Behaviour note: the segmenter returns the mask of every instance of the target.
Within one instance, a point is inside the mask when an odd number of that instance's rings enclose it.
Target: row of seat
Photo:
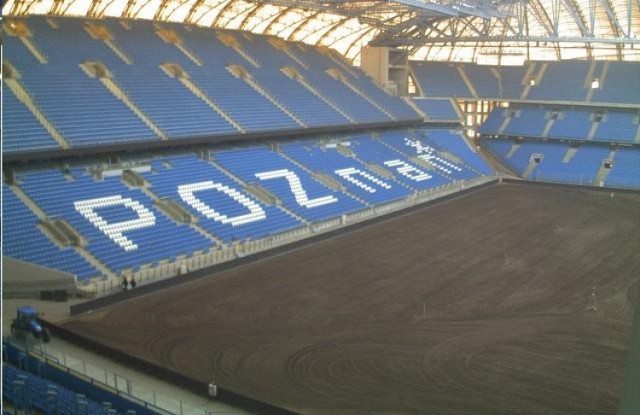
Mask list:
[[[566,139],[587,141],[598,141],[627,144],[637,143],[640,139],[640,112],[613,108],[589,107],[524,106],[518,105],[507,108],[495,107],[478,131],[483,135],[498,135],[528,137],[537,137],[555,139]]]
[[[402,99],[390,96],[359,70],[333,60],[313,47],[298,48],[295,44],[285,42],[285,52],[258,36],[249,38],[230,32],[222,32],[225,36],[235,39],[237,49],[245,51],[244,55],[222,43],[214,31],[201,28],[186,30],[184,25],[166,22],[161,28],[150,21],[130,22],[128,30],[116,19],[106,19],[96,22],[78,18],[31,17],[15,19],[26,25],[32,32],[31,42],[48,60],[41,64],[16,36],[5,35],[6,49],[5,57],[20,74],[19,81],[42,113],[72,147],[160,139],[159,134],[175,139],[259,131],[267,131],[410,119],[417,120],[419,115]],[[4,133],[8,151],[25,151],[48,147],[46,136],[35,141],[26,137],[19,127],[9,123]],[[129,58],[126,62],[103,42],[92,37],[84,30],[88,23],[101,25],[109,30],[122,54]],[[88,61],[102,63],[109,73],[110,82],[125,94],[126,98],[108,89],[100,79],[86,74],[80,65]],[[198,92],[165,73],[158,65],[176,63]],[[247,75],[254,79],[253,86],[227,71],[230,65],[242,66]],[[180,47],[162,40],[158,33],[161,29],[172,33],[179,39]],[[304,83],[290,78],[281,70],[288,65],[302,76]],[[135,105],[162,133],[152,129],[127,104]],[[339,71],[352,87],[326,74],[329,68]],[[223,111],[225,116],[208,104],[207,99]],[[28,121],[33,129],[39,122],[34,118]],[[13,101],[12,108],[23,106],[19,101]],[[52,19],[58,21],[55,28],[48,22]],[[249,62],[245,56],[257,56]]]
[[[307,139],[284,144],[278,149],[255,144],[231,149],[212,148],[198,156],[192,153],[155,154],[127,156],[126,163],[147,166],[136,173],[148,183],[144,190],[126,185],[119,170],[104,173],[100,176],[94,175],[95,163],[81,162],[64,170],[57,168],[28,168],[16,172],[18,187],[51,218],[62,219],[71,225],[85,240],[84,249],[115,273],[169,261],[240,241],[257,240],[327,220],[331,220],[375,206],[407,198],[416,192],[430,189],[483,174],[464,165],[465,154],[459,155],[456,163],[422,139],[435,131],[398,131],[372,136],[338,136],[332,139],[334,145],[318,139]],[[6,185],[3,192],[8,203],[4,239],[10,256],[72,273],[82,280],[100,274],[72,248],[59,249],[37,227],[38,220]],[[192,216],[193,224],[170,218],[167,210],[161,210],[159,200],[177,204]],[[419,166],[411,159],[428,149],[429,159]],[[352,150],[353,156],[347,157],[337,144]],[[451,133],[450,140],[461,140],[460,135]],[[34,241],[31,247],[26,239]]]
[[[574,61],[540,62],[530,61],[521,66],[498,66],[480,65],[472,63],[424,62],[411,62],[412,71],[426,97],[456,97],[462,99],[503,100],[527,100],[531,101],[587,103],[636,105],[640,103],[640,64],[636,62],[596,61]],[[592,89],[594,80],[597,80],[597,87]]]

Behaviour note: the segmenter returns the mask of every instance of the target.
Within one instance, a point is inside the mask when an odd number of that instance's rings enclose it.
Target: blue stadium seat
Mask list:
[[[37,226],[39,220],[36,215],[31,212],[14,193],[10,188],[3,184],[2,188],[3,194],[3,233],[2,238],[4,242],[3,255],[19,260],[62,271],[75,275],[78,280],[86,280],[102,275],[99,271],[70,247],[62,249],[57,247],[52,241],[47,238]]]
[[[213,153],[215,161],[247,183],[259,185],[265,188],[281,200],[284,206],[291,211],[310,221],[320,221],[337,217],[364,209],[364,205],[342,192],[332,190],[315,180],[310,174],[282,156],[265,148],[255,148],[250,148],[217,152]]]

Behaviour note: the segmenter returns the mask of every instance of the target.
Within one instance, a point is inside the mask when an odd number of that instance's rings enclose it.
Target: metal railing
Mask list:
[[[224,415],[236,413],[225,409],[217,410],[191,405],[180,399],[170,397],[165,394],[157,391],[107,369],[93,365],[64,351],[49,347],[43,342],[25,347],[10,338],[3,339],[16,347],[22,349],[46,363],[53,364],[60,369],[84,380],[88,383],[109,391],[132,402],[145,407],[162,415]]]

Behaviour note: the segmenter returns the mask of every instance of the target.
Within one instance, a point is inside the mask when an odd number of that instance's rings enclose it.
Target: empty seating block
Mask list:
[[[505,108],[495,107],[489,114],[487,118],[477,131],[482,134],[493,135],[497,134],[501,126],[505,119],[506,112]]]
[[[591,116],[593,111],[585,110],[576,110],[568,109],[563,111],[560,117],[554,121],[552,126],[547,135],[548,138],[571,139],[586,140],[591,129],[592,125]]]
[[[640,116],[638,112],[631,112],[613,111],[609,110],[603,120],[599,123],[592,140],[607,141],[621,143],[633,143],[638,129],[638,120]]]
[[[589,70],[590,66],[589,62],[577,61],[565,61],[563,62],[552,62],[548,63],[544,74],[539,83],[532,87],[527,95],[527,99],[534,100],[534,99],[558,101],[584,101],[588,90],[585,87],[585,79]]]
[[[401,152],[411,157],[416,157],[429,165],[433,172],[438,175],[442,175],[449,180],[463,180],[479,176],[476,172],[471,171],[468,167],[453,161],[447,158],[420,136],[412,137],[391,133],[381,134],[381,140]]]
[[[498,73],[498,86],[500,93],[500,98],[505,99],[520,99],[521,96],[524,89],[524,77],[528,68],[525,64],[524,66],[503,66],[496,68]]]
[[[605,181],[605,185],[616,187],[640,189],[640,149],[636,147],[632,148],[624,147],[619,147],[614,158],[612,170],[609,173]]]
[[[451,64],[444,62],[411,62],[413,72],[422,88],[425,96],[473,98],[456,68],[461,67],[480,99],[491,100],[499,99],[508,100],[519,100],[529,85],[529,80],[539,74],[544,63],[547,67],[539,82],[530,86],[526,99],[531,101],[586,102],[589,92],[591,79],[587,79],[593,61],[562,61],[558,62],[528,62],[521,66],[486,66],[473,63],[461,63]],[[611,62],[606,63],[608,70],[603,78],[605,62],[597,62],[592,77],[600,79],[600,87],[594,91],[590,101],[594,103],[640,104],[640,65],[636,62]],[[533,64],[534,69],[525,80],[525,76]]]
[[[351,148],[360,160],[373,164],[385,169],[393,174],[397,181],[414,190],[426,190],[440,186],[449,182],[449,180],[435,170],[431,170],[420,166],[409,160],[407,156],[391,149],[380,142],[365,136],[361,136],[351,140]],[[394,146],[403,146],[405,138],[396,136],[386,141],[392,142]]]
[[[455,65],[444,62],[416,62],[412,64],[413,71],[416,76],[418,81],[425,96],[430,97],[446,97],[473,98],[472,94],[459,73]]]
[[[435,130],[427,130],[421,131],[424,135],[422,139],[439,151],[446,151],[454,155],[464,161],[464,163],[485,175],[493,175],[493,169],[487,163],[475,150],[470,147],[461,135],[461,132],[452,132],[448,130]]]
[[[495,75],[499,68],[487,66],[471,64],[465,64],[463,67],[468,79],[470,80],[476,91],[479,97],[488,98],[497,98],[501,97],[499,81],[498,77]]]
[[[382,177],[367,168],[361,162],[342,154],[336,150],[335,145],[321,147],[312,142],[303,142],[283,146],[283,152],[289,156],[313,171],[327,174],[344,186],[346,190],[369,203],[373,205],[391,202],[408,196],[412,193],[406,188],[391,180]]]
[[[37,376],[9,365],[3,364],[3,397],[13,404],[14,408],[30,408],[35,409],[42,413],[54,413],[62,415],[74,415],[78,414],[97,415],[115,415],[102,405],[56,383]]]
[[[3,227],[4,255],[19,260],[70,273],[76,276],[78,280],[84,280],[100,275],[99,271],[90,264],[71,247],[62,249],[58,247],[37,228],[38,219],[7,186],[3,185]]]
[[[240,184],[234,181],[206,161],[197,158],[193,155],[184,155],[153,160],[151,171],[143,174],[152,186],[151,190],[161,198],[168,198],[178,202],[198,218],[198,224],[214,234],[225,242],[248,239],[259,239],[302,226],[300,222],[276,206],[266,205],[245,192]]]
[[[503,134],[527,137],[539,137],[541,136],[547,122],[546,116],[547,110],[542,108],[523,107],[517,110],[517,112],[513,117],[503,132]]]
[[[506,165],[510,167],[519,174],[523,174],[532,161],[534,155],[540,156],[541,160],[533,169],[529,178],[536,180],[580,184],[597,185],[596,178],[604,160],[608,157],[610,150],[608,145],[585,143],[576,148],[575,154],[565,162],[565,156],[571,148],[568,144],[551,141],[522,141],[511,157],[507,157],[513,144],[510,140],[496,139],[486,139],[481,141],[482,145],[494,154]]]
[[[640,64],[636,62],[609,62],[609,66],[605,78],[601,80],[601,87],[594,91],[591,101],[595,102],[635,104],[640,104]]]
[[[78,65],[86,60],[96,60],[108,63],[118,61],[117,56],[102,42],[92,39],[83,29],[84,21],[80,19],[60,19],[59,29],[52,28],[45,20],[44,16],[33,16],[26,20],[34,34],[34,41],[48,59],[48,63],[42,65],[36,61],[30,64],[28,58],[20,58],[15,64],[21,75],[21,82],[38,107],[60,133],[71,145],[79,146],[158,139],[145,123],[133,113],[126,105],[107,90],[98,79],[89,77]],[[12,44],[19,43],[19,39],[11,38]]]
[[[427,116],[432,121],[460,121],[460,117],[453,105],[449,99],[427,98],[414,98],[413,101]]]
[[[363,209],[365,206],[343,192],[332,190],[318,182],[305,171],[280,155],[265,148],[247,148],[247,149],[224,151],[214,153],[215,161],[237,176],[246,183],[259,185],[266,189],[278,198],[286,208],[306,219],[312,221],[326,220]]]
[[[206,250],[212,245],[211,241],[186,225],[179,225],[171,221],[153,206],[151,199],[140,190],[127,188],[121,181],[119,176],[110,176],[98,181],[82,169],[74,168],[66,175],[57,170],[47,170],[20,174],[21,187],[49,216],[62,218],[68,221],[88,242],[85,248],[114,271],[119,272],[128,268],[136,269],[141,265],[149,263],[154,264],[163,259],[174,260],[179,255],[187,255],[197,250]],[[56,189],[54,194],[50,189]]]
[[[300,128],[297,123],[277,106],[255,90],[245,82],[231,74],[225,67],[232,64],[239,64],[248,69],[250,65],[234,50],[226,46],[220,42],[213,31],[199,28],[188,31],[181,25],[174,24],[169,26],[179,34],[188,50],[195,51],[204,66],[190,68],[188,72],[190,77],[198,88],[204,92],[212,102],[219,106],[222,110],[247,131]]]
[[[8,152],[15,152],[28,150],[55,149],[60,147],[29,109],[23,103],[18,100],[9,88],[3,85],[2,93],[5,115],[3,125],[3,151]]]

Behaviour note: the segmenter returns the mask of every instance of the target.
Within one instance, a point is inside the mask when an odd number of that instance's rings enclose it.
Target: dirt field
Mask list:
[[[622,391],[623,369],[629,345],[633,294],[640,272],[640,196],[550,187],[502,184],[290,253],[106,309],[64,324],[71,331],[200,380],[214,379],[216,383],[233,391],[305,414],[615,414]],[[586,310],[594,286],[598,311]]]

